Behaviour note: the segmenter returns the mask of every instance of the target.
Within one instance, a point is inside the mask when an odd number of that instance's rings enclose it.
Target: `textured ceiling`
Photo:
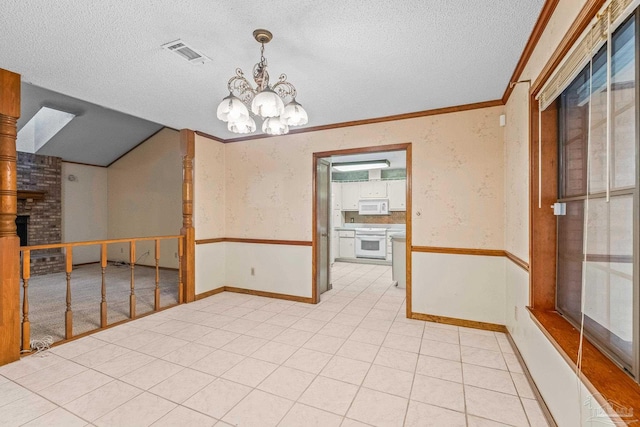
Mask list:
[[[272,79],[285,72],[298,89],[298,100],[308,110],[311,126],[380,117],[501,98],[541,9],[544,0],[364,0],[284,1],[258,2],[254,0],[117,0],[89,1],[3,0],[0,18],[0,67],[20,73],[26,82],[173,128],[191,128],[223,138],[235,137],[215,117],[216,106],[227,93],[226,84],[238,66],[248,74],[259,58],[259,45],[252,37],[252,30],[265,27],[275,35],[265,52]],[[180,38],[212,59],[208,64],[195,66],[159,46]]]

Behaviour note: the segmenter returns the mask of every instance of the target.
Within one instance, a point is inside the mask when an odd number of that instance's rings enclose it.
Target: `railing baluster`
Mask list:
[[[136,315],[136,297],[134,287],[134,271],[136,258],[135,245],[135,241],[131,239],[130,244],[130,266],[131,270],[130,297],[130,318],[134,319]]]
[[[156,238],[155,243],[155,301],[154,308],[157,312],[160,308],[160,292],[159,283],[160,279],[159,272],[160,248],[160,240]]]
[[[65,339],[70,339],[73,335],[73,313],[71,307],[72,298],[71,297],[71,284],[72,258],[72,246],[66,246],[66,280],[67,284],[66,295],[66,301],[65,324]]]
[[[107,256],[107,244],[103,243],[101,246],[101,277],[102,275],[101,294],[100,314],[101,322],[101,328],[105,328],[107,325],[107,313],[106,290],[106,278]]]
[[[26,351],[30,350],[31,347],[30,342],[30,328],[29,313],[28,290],[28,284],[30,277],[30,250],[23,250],[23,267],[22,271],[23,287],[23,305],[22,334],[22,343],[21,350]]]
[[[183,254],[184,248],[183,241],[184,237],[180,237],[178,240],[178,246],[179,266],[179,270],[178,275],[179,279],[178,292],[178,303],[180,304],[184,302],[183,276]]]

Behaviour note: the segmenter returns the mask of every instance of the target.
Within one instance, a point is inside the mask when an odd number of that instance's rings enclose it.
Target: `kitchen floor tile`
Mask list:
[[[211,375],[220,376],[228,370],[242,361],[246,357],[235,353],[230,353],[227,351],[221,350],[217,350],[199,360],[191,366],[191,368]]]
[[[253,353],[252,352],[251,357],[276,364],[282,364],[294,353],[299,349],[293,346],[274,341],[270,341]]]
[[[516,389],[510,373],[507,371],[462,363],[463,368],[464,384],[509,394],[517,395]]]
[[[439,427],[443,426],[452,427],[467,427],[465,414],[463,413],[411,400],[408,409],[404,426],[407,427]]]
[[[299,402],[340,415],[345,415],[351,404],[358,390],[357,386],[343,382],[320,376],[318,376],[311,384],[299,399]]]
[[[182,405],[216,418],[220,419],[232,408],[246,396],[252,389],[249,387],[219,378],[205,387],[187,400]]]
[[[334,356],[324,368],[320,374],[320,375],[357,385],[361,384],[371,366],[371,363],[343,357],[339,356]]]
[[[373,365],[368,372],[361,386],[375,390],[407,398],[410,396],[414,377],[413,373],[403,371],[378,365]]]
[[[407,399],[376,391],[365,388],[361,388],[354,400],[352,405],[347,414],[347,417],[376,426],[387,427],[402,426],[407,409]]]
[[[302,331],[294,329],[287,329],[279,335],[274,338],[273,341],[282,343],[294,346],[300,347],[310,339],[314,334],[310,332]]]
[[[106,384],[64,405],[65,409],[80,417],[92,422],[135,397],[144,391],[121,381],[116,380]]]
[[[13,381],[32,391],[38,391],[47,387],[76,375],[88,369],[86,367],[71,361],[63,359],[61,362],[57,363],[52,367],[48,369],[44,369],[19,378]],[[0,396],[1,396],[5,393],[0,391]],[[0,390],[2,389],[2,385],[0,383]],[[0,397],[1,402],[3,397]]]
[[[511,425],[516,426],[528,426],[528,422],[520,399],[516,396],[506,394],[470,386],[465,386],[465,396],[467,411],[470,414]]]
[[[150,363],[121,377],[121,380],[139,388],[147,390],[160,382],[186,368],[176,364],[159,359],[156,359]]]
[[[333,357],[329,354],[302,348],[295,352],[283,365],[315,374],[319,373],[329,361]]]
[[[182,406],[178,406],[157,421],[152,424],[153,427],[172,427],[187,426],[210,427],[214,426],[217,422],[216,419]]]
[[[418,353],[421,345],[421,339],[417,337],[396,334],[389,331],[382,345],[384,347],[416,353]]]
[[[245,335],[241,335],[221,348],[222,350],[242,355],[247,356],[253,353],[259,349],[259,348],[268,343],[268,340],[260,338]]]
[[[278,365],[268,362],[248,357],[224,373],[221,377],[242,384],[252,387],[255,387],[274,371],[278,366]]]
[[[30,394],[5,405],[0,409],[0,426],[18,426],[38,418],[56,409],[56,405],[34,393]]]
[[[275,427],[293,405],[294,402],[259,390],[254,390],[223,417],[223,421],[238,426],[246,426]]]
[[[345,341],[344,339],[330,336],[326,335],[316,334],[307,341],[302,347],[305,348],[318,351],[327,353],[334,354],[338,351]]]
[[[457,330],[451,330],[439,328],[431,327],[425,327],[422,338],[426,340],[436,341],[441,342],[458,345],[460,343],[459,338],[459,334]]]
[[[415,370],[418,357],[418,354],[404,351],[381,347],[374,361],[374,364],[380,365],[413,373]]]
[[[202,372],[187,368],[171,376],[149,389],[149,392],[156,394],[166,399],[177,403],[181,403],[212,382],[217,378]]]
[[[91,370],[87,370],[67,379],[52,385],[39,391],[40,395],[59,405],[66,404],[91,391],[96,389],[109,382],[113,381],[113,378],[107,376],[101,373]]]
[[[131,400],[96,420],[94,424],[100,427],[105,426],[129,426],[133,425],[140,426],[148,426],[163,417],[177,406],[176,404],[150,393],[144,392]]]
[[[43,415],[23,425],[25,427],[82,427],[88,425],[87,421],[80,418],[66,410],[60,407]]]
[[[413,386],[411,394],[411,399],[425,403],[461,412],[465,412],[465,405],[463,385],[459,383],[439,379],[416,374],[414,380]]]
[[[461,346],[461,352],[462,362],[465,363],[497,369],[507,370],[507,366],[501,352],[499,352],[471,347]]]
[[[455,382],[462,382],[462,364],[460,362],[423,355],[419,355],[416,369],[416,373]]]
[[[455,344],[438,341],[423,339],[420,350],[420,354],[430,356],[451,360],[456,361],[461,361],[460,351],[461,352],[459,345]]]
[[[380,347],[372,344],[362,343],[357,341],[347,340],[340,348],[337,352],[336,355],[349,358],[366,362],[373,362],[377,354]]]
[[[316,408],[298,403],[296,403],[278,425],[278,427],[298,427],[302,426],[309,427],[340,427],[343,417]]]
[[[280,366],[263,381],[259,384],[257,388],[264,391],[292,400],[297,400],[311,383],[314,379],[315,375],[307,372],[283,366]]]
[[[377,331],[360,327],[357,327],[349,337],[349,340],[361,342],[380,346],[384,341],[386,337],[387,333],[382,331]]]

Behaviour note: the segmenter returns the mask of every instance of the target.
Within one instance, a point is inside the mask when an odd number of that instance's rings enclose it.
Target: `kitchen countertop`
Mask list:
[[[391,234],[390,236],[393,241],[406,241],[406,232],[402,231],[403,232],[399,232]]]
[[[405,224],[375,224],[353,223],[347,223],[342,226],[334,227],[334,230],[339,231],[355,231],[356,228],[380,228],[385,229],[389,232],[405,232],[406,228]]]

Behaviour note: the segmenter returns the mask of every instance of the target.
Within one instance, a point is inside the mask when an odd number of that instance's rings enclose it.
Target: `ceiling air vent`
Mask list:
[[[184,42],[179,39],[172,42],[162,45],[162,49],[163,48],[177,54],[179,56],[193,64],[203,64],[212,60],[196,50],[189,46]]]

